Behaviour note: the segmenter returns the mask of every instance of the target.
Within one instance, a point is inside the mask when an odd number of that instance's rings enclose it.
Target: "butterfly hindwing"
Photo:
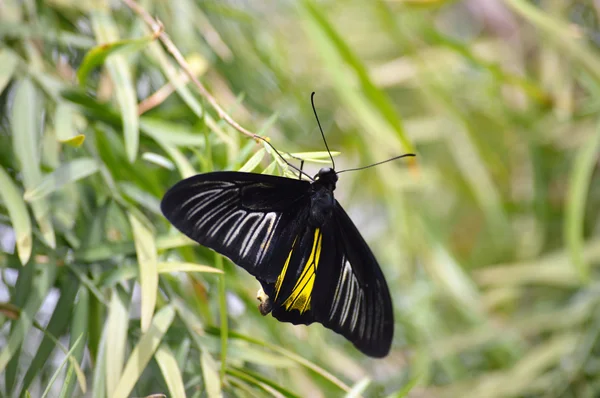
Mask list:
[[[383,274],[371,250],[352,221],[337,201],[332,219],[335,224],[334,233],[335,256],[330,266],[322,268],[323,273],[318,275],[315,289],[321,294],[317,299],[319,303],[315,318],[325,326],[341,334],[349,340],[360,350],[370,356],[383,357],[389,352],[393,336],[393,309],[388,287]]]
[[[312,226],[307,223],[302,233],[298,235],[290,249],[279,276],[276,282],[271,284],[263,283],[263,288],[270,297],[273,305],[272,315],[280,321],[296,324],[312,324],[315,320],[314,314],[320,304],[316,298],[319,296],[316,285],[317,279],[321,273],[323,268],[329,267],[332,261],[334,253],[331,249],[334,247],[332,225],[328,223],[320,227]]]
[[[267,175],[237,172],[213,172],[199,175],[183,180],[170,189],[162,200],[161,209],[166,218],[178,229],[192,239],[224,255],[262,281],[273,282],[277,279],[293,241],[301,231],[309,208],[309,196],[310,182]]]
[[[336,200],[335,210],[331,218],[320,227],[307,227],[292,246],[277,282],[273,284],[263,284],[263,288],[273,301],[272,315],[280,321],[306,325],[317,322],[347,338],[361,351],[371,356],[384,357],[389,351],[393,335],[393,312],[389,291],[382,272],[372,252],[347,214]]]

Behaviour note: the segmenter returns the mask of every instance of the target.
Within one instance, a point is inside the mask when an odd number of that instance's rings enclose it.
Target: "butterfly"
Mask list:
[[[350,218],[334,196],[339,171],[326,167],[307,180],[252,173],[224,171],[200,174],[181,181],[168,190],[161,202],[161,209],[165,217],[180,231],[197,242],[225,256],[255,277],[263,287],[258,295],[260,312],[264,315],[271,313],[278,321],[307,325],[316,322],[344,336],[360,351],[371,357],[384,357],[389,353],[394,333],[394,320],[392,302],[386,281],[373,253]],[[306,173],[292,165],[302,175]]]

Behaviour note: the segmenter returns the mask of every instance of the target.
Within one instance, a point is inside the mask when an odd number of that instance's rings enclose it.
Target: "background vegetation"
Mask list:
[[[319,326],[295,327],[259,315],[255,295],[259,284],[245,272],[208,250],[192,244],[171,228],[158,209],[163,192],[182,177],[213,170],[251,170],[281,175],[286,172],[264,145],[232,128],[188,78],[139,15],[120,1],[4,0],[0,2],[0,373],[0,396],[142,396],[159,393],[175,397],[266,396],[557,397],[596,397],[600,395],[600,287],[597,267],[600,263],[600,181],[599,164],[600,58],[598,52],[599,2],[546,0],[398,1],[139,1],[144,8],[163,23],[165,31],[224,111],[247,129],[270,138],[278,149],[288,152],[312,152],[324,150],[310,107],[309,94],[316,90],[316,104],[339,169],[360,166],[413,150],[418,154],[414,162],[399,161],[366,171],[343,174],[336,193],[377,255],[392,291],[397,324],[392,353],[382,361],[366,358],[341,337]],[[304,158],[323,159],[322,153],[304,153]],[[312,162],[307,169],[313,174],[322,164]]]

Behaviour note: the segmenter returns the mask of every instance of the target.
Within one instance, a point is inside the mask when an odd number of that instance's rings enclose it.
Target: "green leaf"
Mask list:
[[[109,347],[105,352],[105,365],[106,390],[109,396],[113,396],[122,375],[123,366],[125,359],[128,326],[129,322],[129,298],[125,294],[121,293],[120,288],[116,287],[112,291],[110,305],[108,309],[108,316],[104,335],[106,340],[106,346]]]
[[[169,348],[168,345],[164,343],[160,345],[155,354],[155,359],[161,370],[163,376],[168,387],[170,397],[179,398],[185,398],[186,396],[184,383],[181,371],[179,367],[176,359],[173,353]]]
[[[72,105],[61,100],[57,105],[55,113],[55,126],[56,136],[58,141],[77,148],[81,146],[85,140],[85,135],[77,133],[75,126],[75,120],[78,116],[75,111]]]
[[[89,295],[88,291],[85,286],[80,286],[73,314],[70,332],[70,344],[72,355],[79,364],[81,364],[85,350],[87,338],[88,317]],[[75,366],[70,366],[65,377],[64,383],[59,398],[67,398],[72,397],[75,389],[74,376],[77,376],[82,391],[85,395],[87,388],[85,374],[81,380],[79,373],[75,373]],[[76,345],[77,339],[82,338],[83,345]]]
[[[37,186],[42,180],[40,165],[41,154],[39,150],[41,140],[39,103],[40,99],[36,90],[30,80],[24,79],[19,82],[16,91],[11,118],[13,146],[14,152],[19,162],[24,184],[26,190]],[[31,204],[32,209],[45,241],[53,249],[56,245],[55,235],[51,220],[51,211],[50,204],[43,199]]]
[[[209,398],[221,398],[223,395],[221,389],[220,377],[219,376],[218,367],[211,355],[207,351],[202,351],[200,358],[201,362],[203,378],[207,394]]]
[[[0,48],[0,94],[3,92],[8,83],[12,78],[15,70],[18,64],[18,59],[16,55],[10,50],[6,48]]]
[[[24,197],[25,201],[33,202],[45,197],[50,194],[60,189],[64,186],[89,176],[95,173],[99,170],[99,166],[96,160],[89,158],[80,158],[61,165],[51,173],[45,176],[37,186],[25,192]]]
[[[127,59],[121,54],[114,54],[113,56],[105,60],[105,64],[114,86],[114,94],[119,107],[123,124],[126,151],[128,160],[133,163],[137,156],[139,141],[139,123],[137,107],[137,98],[133,80]],[[113,19],[106,9],[97,9],[91,13],[91,21],[94,32],[99,43],[104,44],[118,40],[118,29]]]
[[[331,56],[338,57],[343,66],[343,70],[351,70],[359,83],[361,95],[351,95],[356,99],[354,109],[362,108],[362,115],[367,112],[374,113],[371,119],[381,117],[401,142],[404,150],[408,152],[414,152],[413,146],[407,136],[398,113],[388,95],[374,84],[366,67],[348,44],[342,38],[320,9],[315,6],[312,1],[305,0],[302,8],[310,24],[312,33],[319,36],[319,40],[323,40],[322,54],[328,61],[332,61],[329,68],[335,79],[336,84],[341,92],[346,90],[338,85],[343,84],[341,80],[348,80],[348,75],[333,67],[333,60]],[[328,54],[323,51],[326,45],[336,54]],[[362,100],[362,96],[366,97],[369,103]],[[356,85],[350,83],[349,87]]]
[[[266,153],[265,149],[261,148],[237,171],[244,172],[252,172],[260,163],[263,159]]]
[[[345,398],[358,398],[362,396],[362,395],[366,390],[370,384],[371,383],[371,379],[367,377],[365,377],[355,384],[350,391],[346,394]]]
[[[192,263],[172,261],[167,262],[157,262],[157,271],[160,273],[183,272],[189,272],[212,273],[223,274],[222,270],[209,266],[204,265],[200,265]]]
[[[135,384],[139,379],[147,364],[153,356],[155,351],[161,343],[164,336],[173,321],[175,315],[175,311],[172,306],[166,306],[156,313],[150,325],[146,331],[140,338],[138,342],[132,351],[123,371],[118,384],[114,392],[111,396],[117,398],[123,397],[124,398],[129,396]]]
[[[142,223],[135,214],[129,213],[128,216],[133,231],[134,241],[139,267],[140,276],[141,298],[141,328],[144,333],[150,325],[156,304],[158,285],[157,258],[157,251],[153,233],[145,226],[149,223]]]
[[[77,72],[78,81],[81,86],[85,86],[87,83],[88,76],[93,69],[103,64],[109,56],[119,53],[125,55],[142,50],[150,43],[155,40],[157,36],[153,34],[153,35],[132,39],[119,40],[112,42],[99,45],[87,52]]]
[[[71,276],[61,286],[61,292],[60,297],[55,307],[51,318],[46,327],[45,335],[37,350],[33,359],[30,363],[22,383],[21,391],[27,390],[36,376],[42,371],[44,365],[55,347],[55,342],[47,335],[56,336],[60,336],[64,333],[69,322],[74,300],[79,287],[77,281]]]
[[[585,214],[588,191],[589,191],[593,173],[597,166],[600,152],[600,123],[595,132],[591,134],[588,140],[577,152],[573,166],[570,175],[568,192],[566,204],[566,215],[564,223],[564,232],[565,238],[573,265],[577,271],[582,282],[586,283],[590,281],[590,276],[589,265],[585,262],[583,257]]]
[[[72,353],[82,341],[81,335],[75,342],[69,351],[68,351],[60,365],[56,369],[56,370],[50,379],[43,394],[42,393],[42,398],[44,398],[48,395],[53,384],[59,376],[63,367],[71,358]]]
[[[206,140],[205,136],[197,132],[194,132],[190,126],[179,124],[145,116],[140,119],[140,126],[145,134],[162,143],[172,145],[179,146],[204,148],[206,144]]]
[[[14,322],[10,333],[4,346],[0,352],[0,373],[4,373],[9,361],[16,355],[33,323],[33,321],[38,310],[53,284],[56,276],[57,267],[49,264],[39,268],[38,272],[33,279],[31,289],[27,293],[27,298],[21,312],[18,320]],[[24,277],[28,275],[33,278],[33,275],[28,273],[20,272],[19,277]],[[35,265],[30,263],[26,266],[33,269]]]
[[[25,203],[19,190],[2,167],[0,165],[0,185],[3,189],[0,189],[0,197],[7,209],[14,230],[17,250],[21,264],[24,265],[29,261],[32,249],[32,228],[28,212]]]

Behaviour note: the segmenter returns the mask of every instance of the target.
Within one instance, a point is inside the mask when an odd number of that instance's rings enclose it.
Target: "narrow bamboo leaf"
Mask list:
[[[14,322],[11,332],[4,346],[0,352],[0,373],[4,373],[4,371],[9,362],[17,352],[33,323],[34,317],[53,284],[56,276],[57,266],[48,264],[42,267],[39,267],[38,272],[33,279],[33,284],[31,290],[27,292],[27,299],[21,312],[18,320]],[[32,263],[27,267],[35,267]],[[20,273],[25,275],[28,273]]]
[[[95,173],[100,169],[98,163],[95,159],[89,158],[81,158],[63,164],[42,179],[38,185],[33,188],[26,191],[23,198],[31,203],[45,197],[51,193],[58,190],[67,184],[77,181]]]
[[[286,349],[274,344],[269,343],[265,341],[241,334],[236,332],[230,331],[229,333],[229,337],[235,339],[239,339],[268,348],[313,371],[329,381],[345,392],[349,392],[351,388],[326,370],[310,361]],[[220,331],[215,328],[208,328],[207,326],[206,331],[219,335]]]
[[[544,33],[544,37],[554,42],[560,49],[563,56],[571,58],[583,67],[593,76],[596,82],[600,82],[600,59],[594,50],[587,44],[586,40],[580,39],[582,35],[575,34],[569,21],[564,21],[553,17],[549,12],[542,12],[539,8],[528,2],[521,0],[506,0],[505,3],[512,9],[530,23]]]
[[[429,262],[428,271],[435,279],[449,294],[453,298],[459,303],[458,308],[462,308],[467,313],[477,317],[483,316],[483,312],[481,306],[481,298],[478,289],[462,268],[444,247],[438,246],[432,250],[432,261]]]
[[[84,135],[77,132],[75,128],[75,118],[76,116],[74,106],[63,101],[60,101],[57,105],[55,113],[55,125],[56,137],[58,141],[74,147],[78,147],[82,145],[85,139]]]
[[[109,397],[107,389],[108,382],[106,373],[107,351],[107,335],[110,330],[107,323],[106,324],[98,341],[97,349],[95,353],[95,366],[93,370],[93,376],[92,387],[90,392],[92,397]],[[91,341],[92,339],[92,327],[89,328]],[[90,303],[93,303],[94,298],[92,295]]]
[[[221,389],[221,384],[219,375],[218,371],[218,367],[211,355],[207,351],[202,351],[201,356],[201,360],[202,372],[207,395],[210,398],[221,398],[223,395]]]
[[[219,373],[221,384],[225,383],[225,376],[227,365],[227,358],[229,337],[228,324],[228,317],[227,294],[226,279],[222,277],[223,278],[219,278],[219,286],[218,290],[219,296],[219,309],[220,327],[221,353],[221,359],[220,373]],[[215,264],[220,270],[224,270],[223,256],[215,252]]]
[[[114,86],[114,94],[119,107],[123,124],[126,151],[128,159],[132,164],[135,160],[137,156],[139,142],[139,122],[137,108],[137,99],[133,81],[127,60],[125,56],[121,54],[114,54],[113,56],[105,60],[105,64]],[[91,19],[92,25],[96,38],[100,44],[106,44],[118,40],[118,30],[114,21],[106,9],[98,9],[91,13]]]
[[[46,328],[45,335],[37,350],[33,359],[30,363],[26,373],[21,384],[21,391],[27,390],[34,379],[41,372],[44,365],[55,347],[55,342],[47,335],[56,336],[61,336],[65,331],[71,317],[71,312],[74,300],[79,287],[76,278],[72,277],[65,279],[65,283],[61,283],[61,294]]]
[[[270,395],[276,397],[281,396],[289,398],[297,398],[299,396],[272,381],[268,378],[264,377],[257,373],[251,372],[246,369],[240,369],[228,368],[227,371],[228,375],[238,378],[266,392]]]
[[[412,377],[405,385],[396,392],[388,396],[387,398],[403,398],[408,397],[410,392],[417,384],[421,378],[418,374],[417,376]]]
[[[200,265],[192,263],[172,261],[167,262],[157,262],[157,269],[159,273],[184,272],[191,272],[212,273],[223,274],[222,270],[209,266],[204,265]]]
[[[87,79],[91,71],[105,62],[109,56],[120,53],[124,55],[142,50],[151,42],[156,39],[155,34],[139,38],[119,40],[112,42],[99,45],[87,52],[77,72],[78,81],[81,86],[85,86],[87,82]]]
[[[325,160],[330,163],[330,157],[328,151],[314,151],[312,152],[299,152],[287,154],[288,153],[282,153],[282,156],[287,159],[294,157],[309,161]],[[340,155],[340,151],[332,151],[331,156],[335,157]]]
[[[116,254],[127,254],[135,252],[135,247],[133,243],[127,242],[126,243],[102,244],[79,251],[75,255],[76,259],[87,262],[99,261],[105,259],[111,258]],[[183,234],[162,235],[156,239],[156,245],[158,250],[163,250],[198,244]]]
[[[142,208],[144,208],[157,215],[162,216],[162,213],[160,209],[160,200],[155,196],[140,188],[139,185],[129,182],[120,182],[118,185],[123,194],[127,197],[135,202]]]
[[[142,129],[143,133],[158,141],[168,144],[177,146],[194,147],[205,148],[206,140],[204,135],[194,132],[189,126],[148,117],[142,117],[140,120],[140,126]]]
[[[598,129],[590,136],[588,140],[577,152],[572,170],[570,174],[568,194],[566,204],[566,214],[564,228],[565,239],[569,250],[572,263],[577,271],[582,282],[589,282],[590,273],[589,264],[585,262],[583,256],[585,211],[588,192],[594,170],[597,166],[600,152],[600,123]]]
[[[150,324],[156,303],[158,284],[157,259],[157,252],[155,239],[153,233],[133,214],[129,213],[129,220],[133,231],[134,241],[139,267],[140,276],[141,298],[141,328],[143,332],[147,331]]]
[[[31,223],[25,203],[19,190],[2,167],[0,165],[0,185],[3,189],[0,189],[0,197],[4,205],[7,209],[15,235],[17,251],[21,264],[24,265],[29,261],[32,249],[32,230]]]
[[[170,145],[166,144],[162,144],[159,142],[163,148],[171,157],[175,163],[178,170],[183,178],[187,178],[198,174],[190,162],[177,147]]]
[[[323,11],[319,9],[310,1],[303,1],[303,8],[307,16],[313,24],[313,29],[317,28],[322,39],[326,40],[343,62],[346,67],[351,69],[360,83],[361,90],[363,95],[368,98],[371,104],[371,108],[379,114],[393,130],[396,136],[401,142],[405,150],[409,152],[415,152],[412,144],[406,135],[402,122],[390,99],[387,94],[378,88],[372,81],[367,69],[359,58],[342,38],[329,21],[325,18]],[[341,75],[345,75],[337,69],[334,73]]]
[[[18,84],[14,101],[11,121],[13,145],[13,149],[21,168],[25,189],[29,189],[38,185],[42,179],[42,175],[39,164],[41,157],[39,149],[40,141],[40,113],[38,103],[39,99],[36,90],[31,81],[24,79]],[[45,200],[41,200],[31,204],[32,209],[45,241],[51,248],[55,248],[55,236],[50,217],[50,204]]]
[[[161,344],[155,354],[155,359],[161,370],[161,372],[169,390],[169,397],[180,398],[186,398],[185,388],[181,371],[174,354],[173,353],[166,344]]]
[[[365,377],[356,383],[348,393],[346,394],[345,398],[358,398],[362,397],[362,395],[366,390],[370,384],[371,383],[371,379],[367,377]]]
[[[252,172],[260,163],[263,159],[266,153],[265,149],[261,148],[238,170],[241,172]]]
[[[105,353],[105,366],[106,390],[109,396],[113,396],[122,375],[123,366],[125,359],[128,326],[129,322],[129,299],[125,295],[120,293],[119,287],[112,289],[110,305],[108,309],[108,318],[106,324],[106,330],[105,334],[107,349]]]
[[[275,170],[277,165],[277,161],[273,161],[265,168],[261,174],[269,174],[269,175],[273,174]]]
[[[60,374],[64,366],[70,359],[72,353],[82,341],[81,335],[75,342],[71,349],[67,353],[65,357],[61,363],[56,369],[56,370],[50,379],[43,394],[42,393],[42,398],[44,398],[48,395],[53,384],[56,380]]]
[[[146,161],[159,166],[166,169],[170,170],[174,170],[175,168],[174,164],[169,160],[165,157],[158,154],[156,153],[146,152],[142,154],[142,159]]]
[[[84,286],[80,286],[71,322],[70,337],[70,344],[72,355],[79,364],[81,364],[85,350],[87,338],[89,295],[87,288]],[[75,366],[70,366],[65,377],[59,398],[67,398],[72,397],[75,389],[74,377],[77,376],[81,390],[84,395],[87,391],[87,387],[84,375],[83,380],[79,379],[79,373],[75,373]],[[83,344],[79,345],[75,344],[80,335],[82,340]]]
[[[120,380],[114,392],[111,396],[115,398],[128,397],[136,383],[160,344],[166,332],[169,328],[175,316],[175,311],[172,306],[166,306],[156,313],[148,329],[141,337],[137,345],[134,347],[122,373]]]
[[[18,64],[18,58],[10,49],[6,48],[0,48],[0,95],[8,83],[12,78],[15,70]]]

